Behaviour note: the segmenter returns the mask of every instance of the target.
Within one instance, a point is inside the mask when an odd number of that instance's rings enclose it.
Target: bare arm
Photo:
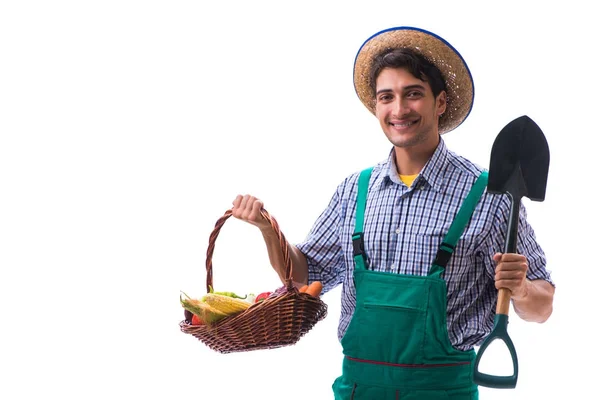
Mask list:
[[[282,282],[285,283],[285,267],[283,255],[277,234],[275,232],[271,226],[261,230],[266,244],[271,265],[278,274]],[[288,243],[288,250],[292,265],[292,279],[296,286],[301,286],[307,283],[308,279],[308,268],[306,259],[303,253],[299,249]]]
[[[553,297],[555,288],[548,282],[541,279],[531,281],[526,279],[527,290],[522,297],[518,298],[513,297],[513,303],[515,311],[521,318],[527,321],[538,322],[545,322],[551,315],[553,307]]]
[[[555,288],[548,282],[542,279],[530,280],[526,278],[528,266],[526,257],[522,255],[509,253],[503,254],[498,254],[494,255],[494,259],[497,263],[495,281],[496,288],[508,288],[512,293],[512,300],[515,311],[523,320],[542,323],[546,321],[552,313],[553,307],[553,300]]]
[[[259,228],[264,238],[267,249],[270,262],[273,268],[279,276],[282,283],[286,282],[284,257],[277,234],[271,225],[264,217],[261,213],[263,206],[263,202],[253,196],[247,195],[244,196],[238,195],[233,202],[232,216],[252,224]],[[290,258],[292,265],[292,279],[296,286],[300,286],[306,284],[308,280],[308,268],[306,258],[295,246],[288,244],[288,249]]]

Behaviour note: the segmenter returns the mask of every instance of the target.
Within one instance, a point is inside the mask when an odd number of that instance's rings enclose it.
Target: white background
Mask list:
[[[516,390],[481,389],[481,399],[592,398],[597,386],[594,362],[600,357],[592,322],[596,319],[597,227],[594,193],[598,139],[597,104],[599,87],[595,62],[600,34],[590,1],[571,1],[552,6],[545,2],[373,1],[232,2],[108,1],[1,2],[0,21],[0,399],[212,399],[331,399],[331,383],[340,374],[341,350],[336,337],[340,289],[324,294],[330,315],[293,347],[221,356],[178,329],[183,313],[178,300],[180,289],[197,296],[205,292],[205,264],[209,233],[237,194],[251,193],[263,199],[290,242],[302,240],[344,176],[386,158],[390,147],[373,116],[360,104],[352,85],[352,60],[363,41],[379,30],[406,24],[435,32],[453,44],[467,61],[475,79],[475,106],[464,125],[444,137],[451,149],[486,167],[494,138],[505,124],[524,113],[538,123],[549,141],[551,161],[545,202],[524,201],[558,287],[553,317],[545,324],[523,323],[511,309],[509,332],[519,355],[520,376]],[[240,221],[228,219],[215,245],[214,275],[216,289],[259,293],[279,286],[258,231]]]

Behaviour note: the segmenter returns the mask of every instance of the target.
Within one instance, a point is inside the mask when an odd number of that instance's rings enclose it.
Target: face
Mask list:
[[[375,113],[386,136],[394,146],[404,148],[418,146],[424,149],[436,149],[438,142],[438,118],[446,109],[446,94],[442,91],[435,99],[429,84],[415,77],[405,69],[384,68],[376,79],[376,99]]]

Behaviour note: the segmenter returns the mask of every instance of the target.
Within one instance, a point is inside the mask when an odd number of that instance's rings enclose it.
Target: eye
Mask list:
[[[393,98],[394,97],[390,94],[385,93],[380,95],[379,95],[377,99],[378,102],[387,102],[392,100]]]
[[[423,93],[419,91],[411,91],[407,93],[407,97],[411,99],[415,99],[423,97]]]

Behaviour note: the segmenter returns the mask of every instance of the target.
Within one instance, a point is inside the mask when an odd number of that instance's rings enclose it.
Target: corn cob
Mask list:
[[[247,301],[231,297],[224,295],[213,293],[207,293],[202,299],[203,302],[211,307],[228,316],[238,314],[244,311],[252,305]]]
[[[228,316],[228,315],[197,299],[192,299],[184,293],[185,299],[180,294],[180,301],[184,309],[185,309],[198,316],[205,324],[210,325],[215,323]]]

